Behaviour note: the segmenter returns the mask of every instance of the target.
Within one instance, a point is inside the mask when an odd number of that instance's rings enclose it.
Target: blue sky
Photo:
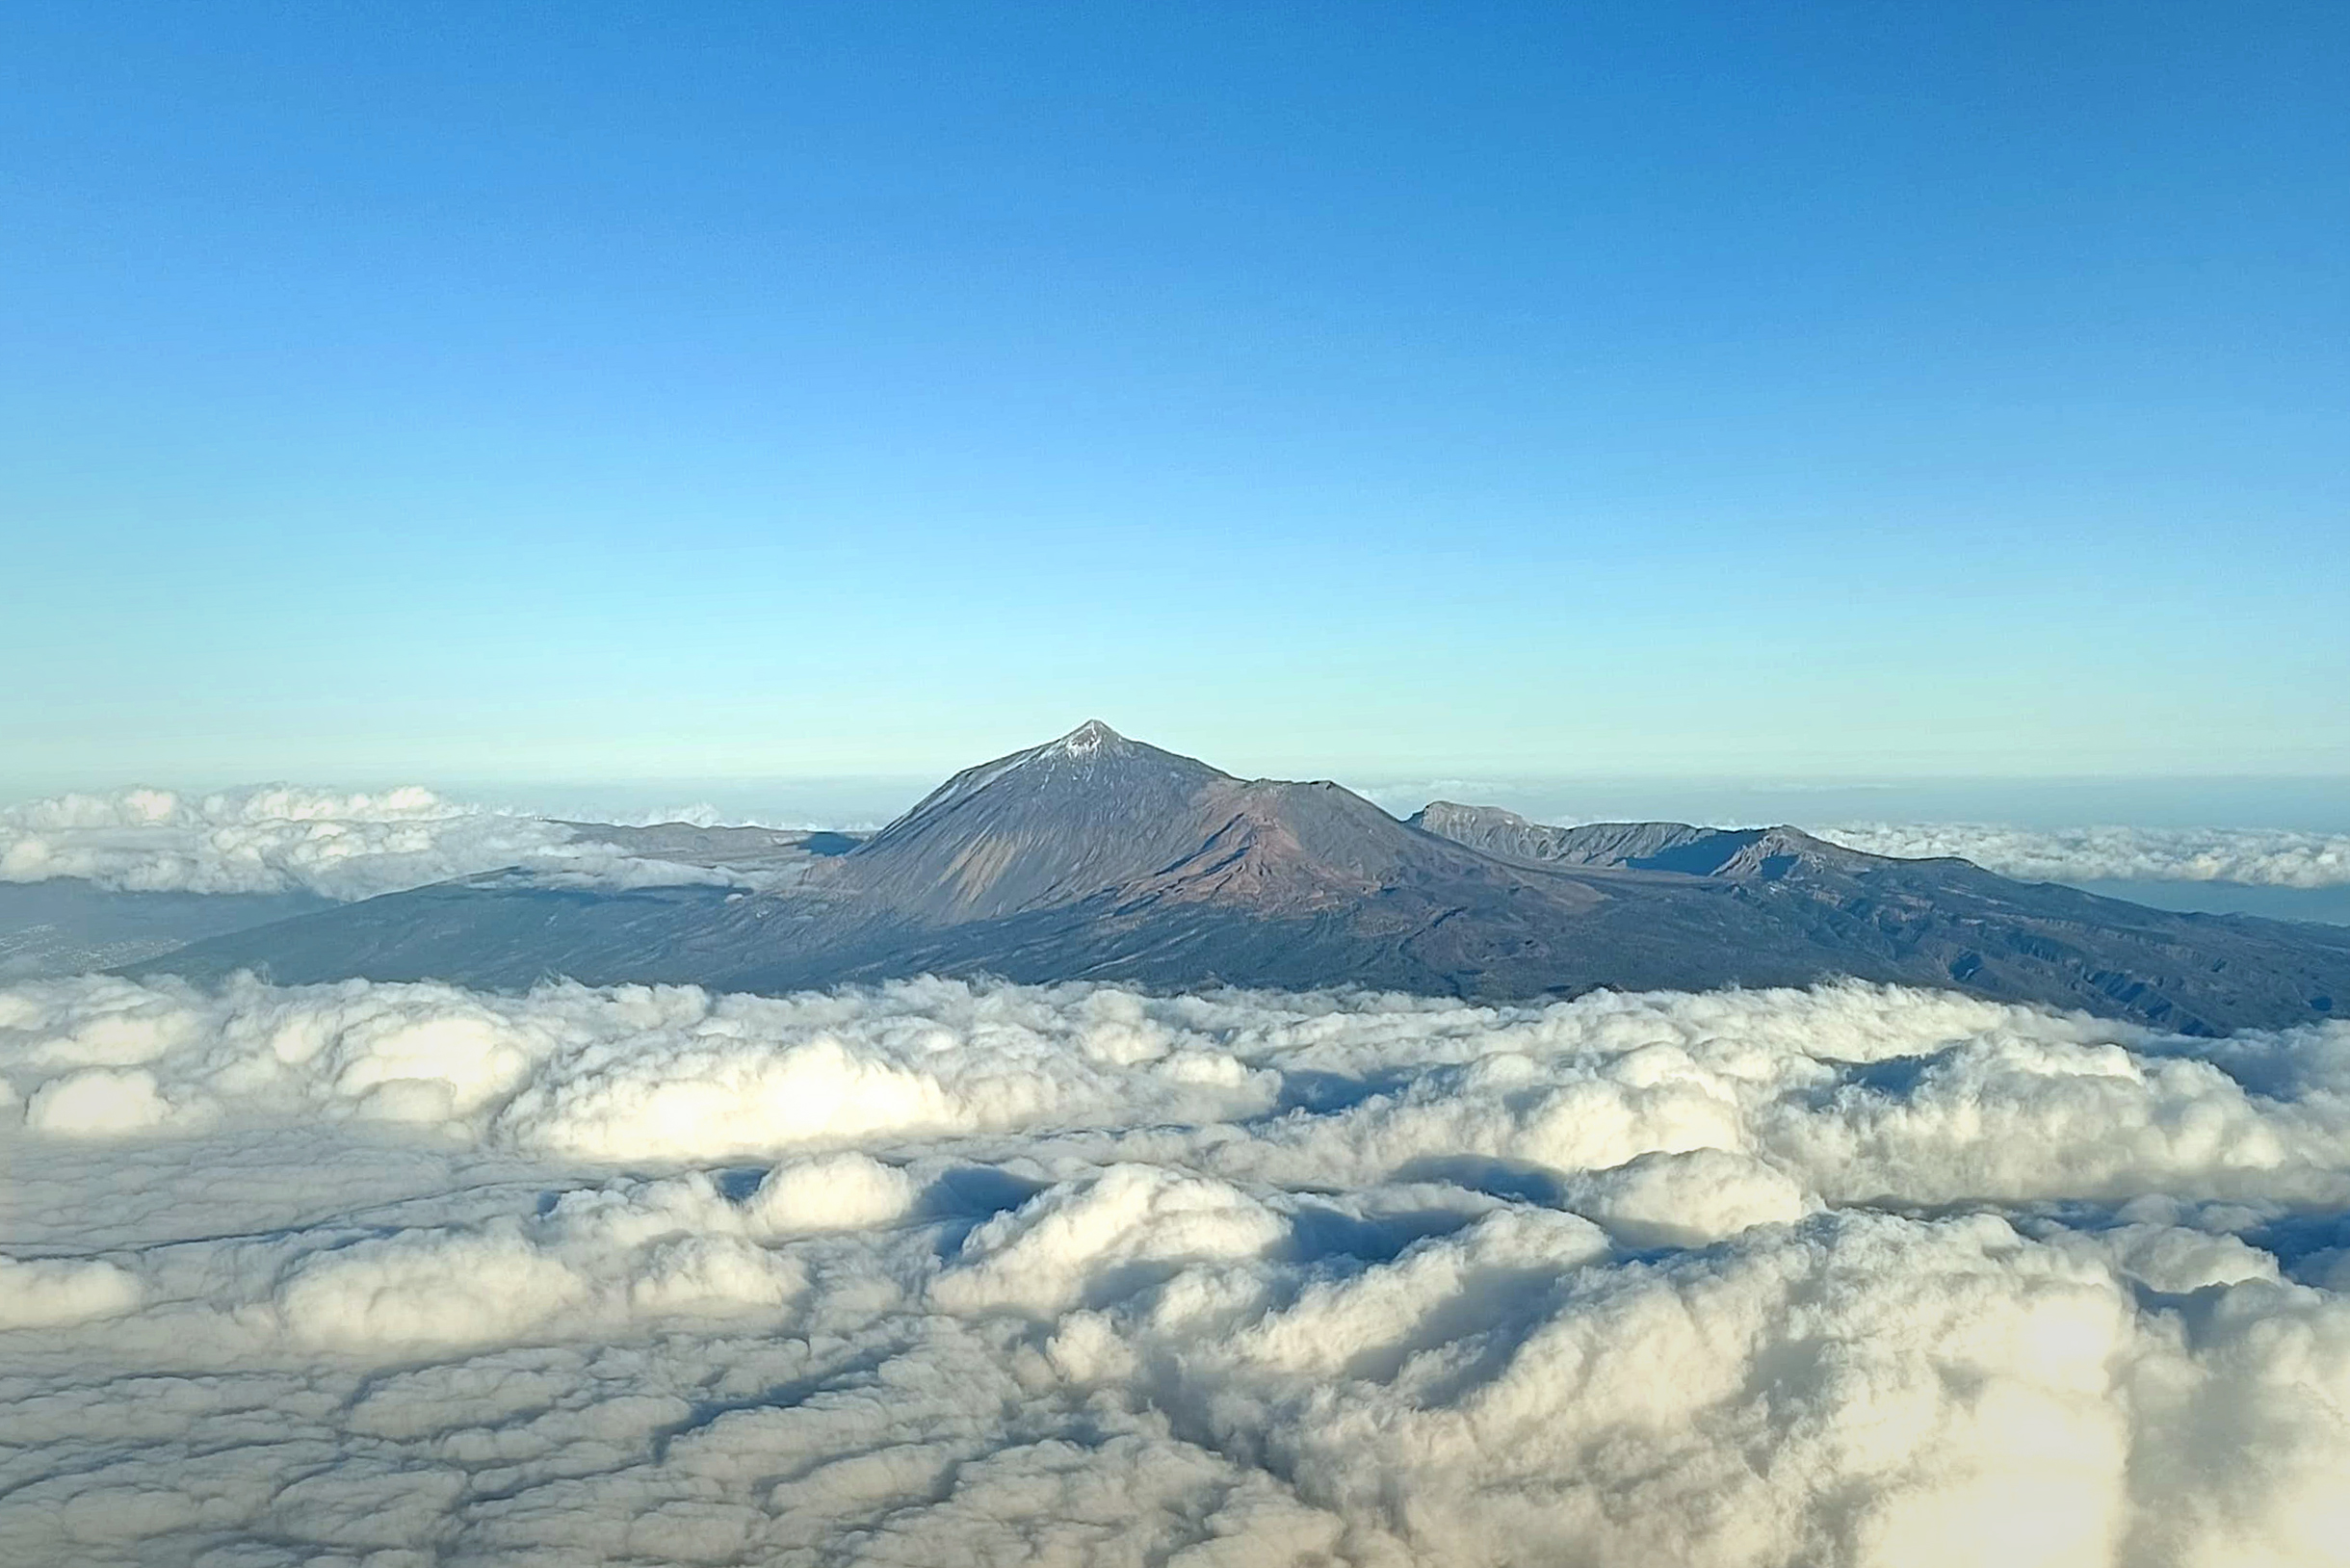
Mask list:
[[[1042,738],[1091,715],[1240,771],[1399,776],[2349,773],[2350,10],[2311,5],[939,7],[163,6],[12,6],[0,37],[0,775],[42,787],[247,778],[514,780],[925,773]]]

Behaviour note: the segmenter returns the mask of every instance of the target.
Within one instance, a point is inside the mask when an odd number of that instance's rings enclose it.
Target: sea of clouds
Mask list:
[[[2350,1024],[2210,1041],[1897,987],[1640,995],[1503,1009],[1368,994],[1143,997],[1117,988],[914,982],[783,999],[565,985],[503,997],[434,985],[192,986],[90,977],[0,988],[0,1561],[264,1568],[300,1565],[711,1563],[1319,1565],[2261,1564],[2340,1562],[2350,1521]]]
[[[2157,828],[2124,826],[2036,829],[1983,823],[1875,823],[1846,824],[1816,829],[1821,837],[1866,852],[1901,857],[1958,856],[2003,875],[2029,880],[2231,882],[2244,885],[2311,889],[2350,885],[2350,835],[2257,828]]]
[[[263,786],[195,797],[151,788],[66,795],[0,809],[0,881],[34,882],[70,876],[121,891],[266,894],[306,892],[346,902],[516,865],[557,880],[613,888],[744,881],[728,872],[632,855],[556,821],[456,801],[418,786],[370,793],[342,793],[286,786]]]
[[[355,794],[274,784],[195,797],[153,788],[62,796],[0,809],[0,882],[30,882],[72,876],[117,890],[267,894],[300,892],[352,901],[511,866],[575,884],[621,888],[687,884],[756,885],[755,875],[633,854],[561,821],[454,800],[419,786]],[[2350,887],[2350,835],[2268,829],[2105,826],[2043,829],[1978,823],[1860,823],[1815,828],[1823,838],[1872,853],[1909,857],[1957,855],[2002,874],[2032,880],[2207,882],[2301,889]],[[718,815],[707,808],[687,808],[644,820],[680,819],[710,826]]]

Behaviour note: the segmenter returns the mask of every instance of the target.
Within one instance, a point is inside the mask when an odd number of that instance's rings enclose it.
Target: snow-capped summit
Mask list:
[[[1107,748],[1115,749],[1129,745],[1125,738],[1100,719],[1088,719],[1043,749],[1073,757],[1089,755]]]
[[[1203,790],[1231,779],[1207,764],[1124,738],[1099,720],[1089,720],[1065,736],[961,771],[859,849],[856,867],[842,874],[891,903],[932,919],[968,919],[977,911],[1005,914],[1133,879],[1163,867],[1198,846],[1197,801]]]

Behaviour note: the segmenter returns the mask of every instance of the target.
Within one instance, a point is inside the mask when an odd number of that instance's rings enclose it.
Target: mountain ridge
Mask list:
[[[958,772],[880,831],[857,842],[772,847],[795,856],[793,875],[764,892],[667,888],[620,893],[548,887],[511,872],[416,889],[202,942],[134,968],[211,978],[252,967],[279,980],[432,979],[512,988],[561,976],[592,983],[663,981],[780,991],[932,972],[1033,980],[1108,980],[1168,989],[1228,984],[1312,988],[1340,984],[1501,1000],[1619,989],[1804,984],[1838,978],[1955,987],[1990,997],[2089,1009],[2192,1033],[2307,1021],[2350,1001],[2350,931],[2154,910],[2053,885],[2016,883],[1960,860],[1904,861],[1846,849],[1788,827],[1724,829],[1660,823],[1548,827],[1496,809],[1437,801],[1403,822],[1335,783],[1246,780],[1089,721],[1065,735]]]
[[[1664,821],[1589,823],[1572,826],[1541,825],[1504,809],[1440,800],[1429,803],[1406,821],[1412,825],[1501,857],[1538,863],[1685,872],[1694,875],[1715,875],[1736,870],[1761,871],[1764,864],[1789,857],[1815,865],[1855,869],[1867,864],[1889,864],[1893,858],[1844,848],[1788,824],[1744,828],[1712,827]]]

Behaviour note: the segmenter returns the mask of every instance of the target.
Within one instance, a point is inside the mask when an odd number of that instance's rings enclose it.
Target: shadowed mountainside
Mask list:
[[[334,907],[329,900],[307,893],[259,894],[215,894],[175,891],[122,891],[100,887],[83,879],[62,878],[27,883],[0,882],[0,982],[74,974],[130,963],[167,954],[190,942]]]
[[[871,839],[718,846],[734,853],[795,855],[804,869],[791,884],[763,891],[562,888],[513,871],[399,893],[199,943],[139,967],[210,978],[249,967],[286,983],[358,976],[514,987],[560,976],[593,983],[665,981],[770,991],[924,973],[992,974],[1018,980],[1115,980],[1157,987],[1359,985],[1497,1000],[1618,989],[1803,984],[1834,977],[1952,986],[1993,997],[2078,1007],[2192,1032],[2308,1021],[2350,1002],[2350,929],[2158,911],[2053,885],[2018,883],[1959,860],[1897,860],[1848,850],[1787,827],[1727,830],[1660,823],[1548,827],[1492,809],[1437,802],[1404,823],[1334,784],[1246,781],[1089,722],[1060,739],[961,772]],[[670,835],[662,853],[675,859],[692,849]]]

